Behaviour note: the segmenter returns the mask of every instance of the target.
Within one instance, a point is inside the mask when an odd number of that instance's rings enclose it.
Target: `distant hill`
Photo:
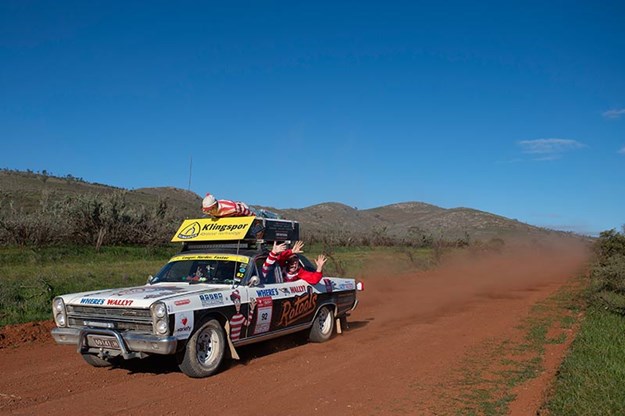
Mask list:
[[[430,236],[435,239],[452,240],[462,239],[477,240],[485,240],[518,236],[528,237],[549,234],[560,234],[560,232],[537,227],[496,215],[474,209],[464,208],[445,209],[437,206],[419,202],[405,202],[364,210],[358,210],[340,203],[324,203],[301,209],[275,210],[286,218],[292,218],[301,222],[303,228],[309,232],[355,233],[361,235],[385,235],[392,238],[404,239],[413,237]]]
[[[142,188],[134,190],[127,190],[106,185],[86,182],[81,179],[72,176],[66,177],[57,177],[31,172],[23,172],[4,170],[0,170],[0,213],[5,212],[9,209],[23,210],[25,212],[32,212],[38,209],[44,201],[59,200],[66,197],[82,194],[103,195],[111,194],[115,192],[126,191],[126,198],[129,203],[151,207],[156,206],[161,200],[165,200],[181,217],[189,217],[196,216],[200,213],[199,208],[202,199],[196,194],[192,192],[171,187],[147,188]]]
[[[328,202],[300,209],[283,209],[271,207],[262,207],[280,214],[285,218],[300,221],[303,235],[335,235],[372,236],[404,239],[429,238],[447,240],[465,239],[476,240],[485,240],[515,236],[536,237],[566,233],[533,226],[497,215],[469,208],[457,208],[447,209],[421,202],[405,202],[364,210],[359,210],[340,203]],[[56,177],[37,173],[0,170],[0,214],[9,209],[33,212],[45,201],[86,193],[95,194],[109,194],[123,189],[100,184],[89,183],[74,177]],[[201,217],[201,197],[193,192],[171,187],[158,187],[126,190],[126,199],[129,204],[153,206],[164,200],[182,218]]]

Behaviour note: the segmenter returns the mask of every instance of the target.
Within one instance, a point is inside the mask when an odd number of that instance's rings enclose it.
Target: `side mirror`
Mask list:
[[[150,275],[149,276],[147,280],[147,283],[151,285],[152,284],[153,284],[156,279],[154,276]]]
[[[255,275],[251,277],[248,284],[249,287],[254,287],[260,285],[260,278],[257,276]]]

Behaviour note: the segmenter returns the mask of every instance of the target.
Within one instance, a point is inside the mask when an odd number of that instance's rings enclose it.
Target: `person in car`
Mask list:
[[[302,241],[296,241],[292,249],[287,248],[287,244],[274,242],[272,250],[269,254],[262,267],[262,273],[266,279],[276,266],[277,263],[282,269],[282,277],[285,282],[289,282],[301,279],[312,285],[319,283],[323,276],[322,273],[323,267],[327,260],[326,255],[320,254],[315,261],[317,266],[316,271],[308,271],[301,266],[297,253],[303,253],[302,249],[304,244]]]

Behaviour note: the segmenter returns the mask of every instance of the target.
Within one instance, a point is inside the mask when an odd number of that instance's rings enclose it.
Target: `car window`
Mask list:
[[[230,284],[243,277],[246,267],[244,263],[228,260],[201,259],[199,260],[189,260],[171,261],[164,266],[155,276],[154,282],[186,282],[209,283]]]
[[[298,257],[302,266],[307,270],[310,271],[316,271],[316,265],[311,262],[308,258],[301,254],[298,254]]]
[[[264,257],[260,257],[256,259],[255,264],[257,268],[258,274],[263,284],[272,284],[279,283],[283,282],[280,266],[276,263],[274,267],[269,271],[268,276],[264,276],[262,272],[262,267],[267,257],[265,255]]]

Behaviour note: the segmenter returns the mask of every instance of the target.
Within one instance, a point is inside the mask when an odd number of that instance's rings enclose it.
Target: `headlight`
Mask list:
[[[158,334],[166,334],[168,331],[168,324],[166,320],[158,320],[155,327]]]
[[[163,335],[169,333],[169,320],[168,315],[167,308],[165,304],[161,302],[157,302],[152,305],[151,308],[153,323],[154,332],[159,335]]]
[[[153,311],[154,315],[158,318],[162,318],[166,316],[167,314],[167,309],[165,304],[161,303],[156,303],[153,307]]]
[[[63,298],[55,298],[53,301],[53,308],[55,312],[63,312],[64,310],[64,303],[62,299]]]
[[[57,327],[65,327],[67,323],[66,316],[66,312],[64,302],[62,298],[58,297],[54,299],[52,304],[53,314]]]

